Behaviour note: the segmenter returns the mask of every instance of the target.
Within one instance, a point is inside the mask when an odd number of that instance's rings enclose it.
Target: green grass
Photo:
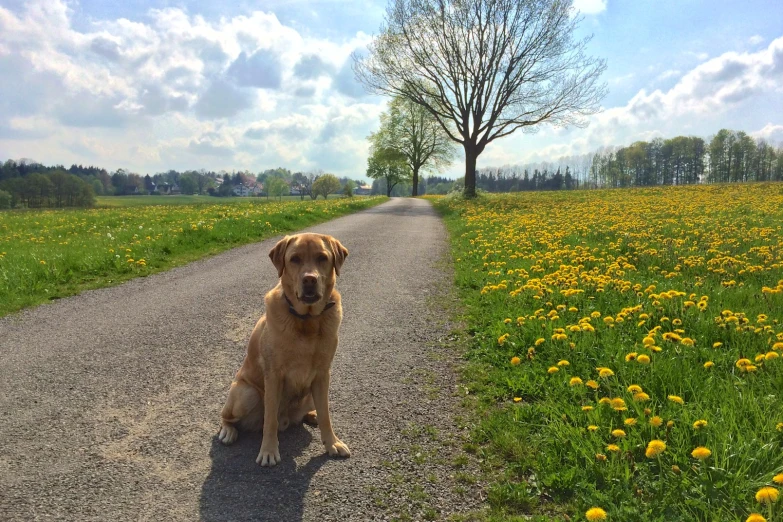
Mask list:
[[[96,196],[96,207],[107,208],[138,206],[165,205],[226,204],[252,203],[259,204],[271,202],[278,202],[278,198],[254,197],[228,197],[220,198],[207,195],[173,195],[163,196],[140,195],[136,196]],[[300,196],[283,196],[282,201],[301,201]],[[333,195],[328,199],[340,199],[341,195]],[[305,197],[305,201],[310,201],[309,195]]]
[[[193,205],[163,205],[73,210],[53,210],[0,212],[0,316],[53,299],[75,294],[87,289],[112,285],[135,277],[148,275],[241,245],[296,230],[370,207],[385,201],[385,197],[345,198],[302,202],[262,203],[244,198],[226,200],[199,196],[210,203]],[[163,196],[151,196],[155,199],[168,199]]]
[[[450,232],[458,289],[464,306],[470,343],[464,377],[474,404],[475,427],[471,438],[494,481],[487,491],[494,521],[529,516],[552,520],[585,520],[588,508],[601,507],[612,521],[744,521],[752,513],[761,513],[770,521],[783,521],[783,498],[773,505],[760,504],[754,496],[762,486],[782,487],[772,479],[783,472],[783,282],[783,185],[749,184],[632,190],[486,196],[470,202],[449,198],[435,200]],[[662,441],[667,448],[656,456],[646,450],[652,440]],[[703,462],[691,455],[701,445],[712,452]],[[670,395],[683,398],[683,405],[669,399]],[[708,422],[703,428],[693,426],[700,419]],[[646,395],[628,389],[638,385]],[[611,435],[620,428],[626,436]]]

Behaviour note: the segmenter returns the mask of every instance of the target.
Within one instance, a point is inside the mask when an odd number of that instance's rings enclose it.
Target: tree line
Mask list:
[[[202,169],[181,171],[173,170],[144,176],[121,168],[113,172],[94,166],[72,165],[68,168],[61,165],[47,166],[29,159],[15,160],[10,159],[0,163],[0,208],[53,208],[94,205],[96,195],[122,195],[197,194],[228,197],[236,195],[235,187],[242,185],[247,188],[244,192],[258,196],[279,197],[290,194],[298,194],[301,199],[323,197],[339,192],[352,197],[358,183],[346,177],[339,177],[319,171],[306,173],[296,172],[280,167],[255,173],[249,171],[219,172]]]

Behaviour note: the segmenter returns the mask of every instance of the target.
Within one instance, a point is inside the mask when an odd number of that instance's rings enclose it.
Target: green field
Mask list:
[[[277,202],[279,198],[253,197],[233,197],[221,198],[205,195],[179,195],[161,196],[140,195],[136,196],[96,196],[96,207],[105,208],[136,206],[167,205],[225,204],[252,203],[261,204],[259,203]],[[301,201],[300,196],[292,196],[283,196],[282,201]],[[333,195],[328,199],[338,199],[343,196]],[[310,197],[306,195],[305,201],[311,201]]]
[[[589,191],[485,196],[471,202],[447,198],[436,201],[450,232],[458,287],[464,307],[469,346],[465,376],[475,420],[472,446],[485,468],[490,485],[487,492],[494,520],[735,521],[783,521],[783,499],[778,500],[783,477],[783,186],[777,184],[745,184],[606,191]]]
[[[85,289],[110,285],[135,277],[147,275],[240,245],[296,230],[370,207],[385,201],[385,197],[358,197],[311,201],[269,202],[245,198],[222,199],[199,196],[199,204],[132,206],[78,210],[33,210],[0,212],[0,316],[53,299],[75,294]],[[172,201],[181,201],[189,196],[172,196]],[[164,196],[150,196],[156,200],[170,200]]]

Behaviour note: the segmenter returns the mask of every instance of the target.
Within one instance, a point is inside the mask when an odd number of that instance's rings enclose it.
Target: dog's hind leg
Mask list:
[[[237,439],[238,433],[236,425],[238,423],[244,428],[252,430],[260,430],[263,411],[263,407],[260,394],[257,390],[241,381],[233,381],[230,389],[228,398],[221,414],[221,427],[218,437],[220,441],[227,445],[231,444]]]

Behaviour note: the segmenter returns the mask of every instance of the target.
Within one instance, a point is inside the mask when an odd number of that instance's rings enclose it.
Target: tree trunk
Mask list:
[[[413,175],[412,179],[413,183],[412,192],[412,197],[417,197],[418,195],[419,173],[419,168],[417,165],[413,170]]]
[[[464,146],[466,165],[464,189],[464,198],[476,198],[476,162],[478,153],[474,145],[466,144]]]

